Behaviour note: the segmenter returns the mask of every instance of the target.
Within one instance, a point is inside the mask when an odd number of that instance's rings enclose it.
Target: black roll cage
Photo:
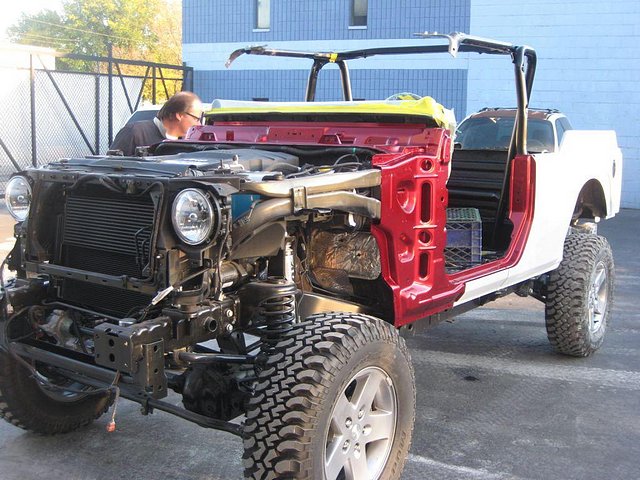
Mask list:
[[[449,53],[454,57],[459,53],[473,52],[481,54],[510,55],[514,66],[517,100],[517,115],[509,151],[509,160],[516,155],[527,153],[526,139],[527,135],[527,111],[537,64],[537,57],[534,49],[526,45],[518,46],[508,43],[456,32],[448,34],[430,33],[426,32],[413,35],[426,39],[446,39],[447,43],[405,46],[384,47],[336,52],[310,52],[272,49],[264,46],[253,46],[235,50],[226,62],[227,67],[242,54],[311,59],[313,63],[308,77],[305,100],[312,103],[315,99],[317,81],[320,70],[328,63],[335,63],[339,67],[344,100],[353,101],[347,61],[378,55],[388,55],[428,53]]]

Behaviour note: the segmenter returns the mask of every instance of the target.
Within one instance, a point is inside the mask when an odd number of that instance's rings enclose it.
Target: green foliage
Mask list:
[[[55,11],[45,10],[30,16],[23,14],[16,24],[8,28],[7,32],[9,36],[14,42],[38,46],[57,48],[67,51],[76,42],[76,38],[70,38],[62,27],[63,23],[62,17]]]
[[[181,64],[181,13],[180,2],[176,0],[65,0],[62,14],[47,9],[33,15],[23,15],[17,23],[8,29],[8,34],[14,42],[53,48],[61,52],[88,55],[106,56],[111,43],[115,57],[137,59],[176,64]],[[96,65],[86,65],[82,62],[67,62],[60,67],[96,70]]]

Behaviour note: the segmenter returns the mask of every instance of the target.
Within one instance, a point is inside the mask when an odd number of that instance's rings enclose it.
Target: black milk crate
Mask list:
[[[482,259],[482,221],[478,209],[474,208],[449,208],[447,211],[447,244],[445,248],[446,269],[450,272],[465,269],[481,263]]]

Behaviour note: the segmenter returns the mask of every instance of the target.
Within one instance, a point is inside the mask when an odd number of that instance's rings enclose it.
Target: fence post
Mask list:
[[[95,77],[95,121],[94,125],[95,129],[95,151],[96,155],[100,155],[100,79],[99,62],[98,65],[98,71]]]
[[[33,59],[33,55],[34,54],[30,53],[30,92],[31,134],[31,149],[32,165],[37,168],[36,136],[36,123],[35,86],[35,72]]]
[[[156,102],[156,68],[154,65],[152,68],[152,102],[155,106]]]
[[[193,91],[193,78],[189,69],[187,66],[186,62],[183,62],[183,67],[182,71],[183,75],[182,90]]]
[[[108,45],[108,141],[109,147],[113,140],[113,58],[112,45],[110,42]]]

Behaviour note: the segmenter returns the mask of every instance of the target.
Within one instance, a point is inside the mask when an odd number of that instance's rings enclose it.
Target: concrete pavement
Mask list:
[[[640,262],[637,251],[640,210],[627,210],[600,225],[600,232],[610,239],[616,260],[616,297],[612,323],[602,349],[586,360],[555,355],[545,336],[543,306],[535,300],[510,296],[470,312],[409,340],[417,378],[417,414],[413,444],[402,479],[474,479],[589,480],[638,478],[640,470],[640,322],[637,297],[640,284]],[[0,478],[7,480],[53,478],[92,480],[120,478],[141,479],[241,479],[242,441],[228,434],[206,430],[161,412],[145,417],[138,414],[138,405],[122,400],[118,406],[117,431],[106,433],[107,415],[81,431],[54,437],[38,437],[0,421]],[[0,229],[0,243],[12,234]]]

